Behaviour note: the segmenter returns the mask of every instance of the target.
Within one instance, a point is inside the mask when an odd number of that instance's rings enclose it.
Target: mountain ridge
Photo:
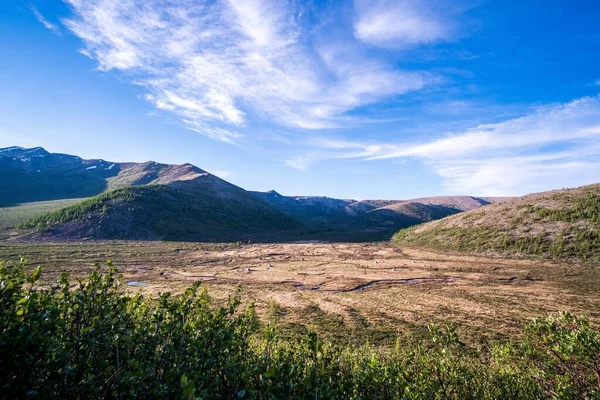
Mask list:
[[[338,199],[325,196],[285,196],[274,190],[266,192],[246,191],[191,164],[164,164],[152,161],[142,162],[113,162],[102,159],[87,160],[74,155],[51,153],[40,147],[28,148],[14,146],[0,150],[0,167],[5,173],[0,176],[0,207],[29,202],[83,198],[91,200],[24,221],[20,226],[43,230],[46,236],[82,238],[159,238],[163,237],[176,238],[177,234],[163,224],[158,228],[146,219],[161,219],[141,209],[151,210],[172,219],[174,227],[181,220],[202,228],[178,228],[179,237],[203,239],[216,237],[204,233],[203,229],[212,229],[219,238],[229,238],[225,231],[235,232],[238,226],[243,231],[296,230],[295,237],[352,238],[357,237],[373,240],[387,239],[399,229],[464,211],[489,203],[486,199],[469,196],[441,196],[404,200],[368,200]],[[107,212],[118,214],[123,221],[136,220],[130,223],[131,229],[115,224],[113,229],[107,228]],[[136,212],[128,216],[120,207],[130,204],[134,200]],[[261,224],[254,220],[262,215],[269,223]],[[220,215],[222,228],[212,219],[214,215]],[[156,209],[151,200],[164,205],[164,210]],[[100,205],[108,210],[102,211],[93,205]],[[85,210],[90,213],[84,216],[81,210]],[[203,209],[207,210],[203,218]]]

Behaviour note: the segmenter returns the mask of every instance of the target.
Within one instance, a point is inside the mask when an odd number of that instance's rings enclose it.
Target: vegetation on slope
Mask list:
[[[453,327],[430,327],[430,339],[422,342],[397,343],[396,348],[346,347],[321,341],[315,333],[290,339],[282,339],[278,331],[268,325],[261,329],[252,306],[240,311],[238,299],[232,298],[226,306],[215,306],[197,283],[179,298],[164,294],[157,297],[123,294],[115,268],[103,276],[98,271],[73,288],[64,274],[50,290],[36,287],[40,273],[39,267],[27,278],[20,266],[0,265],[0,398],[198,398],[225,399],[238,398],[261,399],[284,398],[377,399],[537,399],[554,398],[567,399],[600,398],[600,332],[585,319],[566,314],[532,322],[518,341],[480,350],[465,347]]]
[[[421,223],[439,219],[461,212],[461,210],[440,205],[415,202],[404,202],[380,208],[370,211],[364,214],[364,219],[382,222],[388,221],[392,222],[399,227],[416,225]]]
[[[180,240],[220,239],[241,232],[250,232],[264,230],[283,230],[298,227],[297,222],[251,196],[231,196],[227,199],[191,182],[180,182],[178,187],[167,185],[146,185],[120,188],[106,192],[60,210],[36,217],[21,224],[20,228],[33,228],[40,232],[46,232],[54,236],[73,238],[87,237],[108,239],[155,239]]]
[[[531,195],[454,216],[420,226],[409,228],[398,232],[393,239],[397,244],[428,247],[441,250],[487,253],[497,253],[517,255],[531,255],[560,258],[570,258],[600,260],[600,185],[592,185],[575,189],[556,191]]]
[[[62,200],[58,200],[24,203],[9,207],[0,207],[0,231],[8,230],[17,226],[21,223],[42,214],[58,210],[77,202],[82,201],[82,199],[66,199]]]

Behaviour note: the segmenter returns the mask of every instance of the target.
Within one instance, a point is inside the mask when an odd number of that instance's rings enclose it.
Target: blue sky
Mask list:
[[[190,162],[249,190],[275,190],[288,195],[326,195],[331,197],[400,199],[441,194],[513,195],[600,182],[600,5],[597,1],[531,0],[516,2],[497,1],[387,0],[323,1],[249,0],[36,0],[0,2],[0,146],[43,146],[50,151],[118,161]]]

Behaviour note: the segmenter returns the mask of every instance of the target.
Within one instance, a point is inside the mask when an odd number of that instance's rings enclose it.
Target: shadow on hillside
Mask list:
[[[51,229],[41,232],[33,230],[21,231],[21,235],[13,236],[12,240],[20,242],[69,242],[90,241],[117,241],[150,242],[162,241],[167,242],[212,243],[274,244],[295,243],[364,243],[389,241],[396,231],[374,232],[354,231],[348,230],[340,231],[333,230],[313,231],[282,231],[248,232],[208,232],[203,235],[170,235],[161,237],[136,235],[100,237],[79,237],[61,234]],[[0,241],[5,240],[9,236],[2,238],[0,234]]]
[[[204,235],[200,236],[196,235],[188,237],[184,236],[173,236],[161,238],[165,241],[182,242],[237,243],[260,243],[265,244],[274,243],[320,242],[339,243],[345,242],[352,243],[363,243],[383,241],[389,241],[397,230],[381,232],[371,232],[344,230],[325,230],[319,231],[312,230],[308,231],[280,231],[258,232],[222,232]],[[156,240],[154,239],[136,239],[133,240]]]
[[[0,177],[0,207],[10,207],[26,203],[45,201],[76,199],[91,197],[104,192],[109,188],[107,179],[117,176],[120,171],[120,166],[116,165],[111,169],[92,174],[79,170],[68,173],[45,173],[37,175],[23,172],[14,172]]]

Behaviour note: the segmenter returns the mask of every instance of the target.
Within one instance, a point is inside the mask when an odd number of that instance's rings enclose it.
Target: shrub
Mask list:
[[[123,294],[115,269],[110,265],[107,273],[93,272],[86,281],[72,285],[65,274],[49,290],[36,287],[41,272],[38,267],[30,276],[24,275],[22,266],[0,265],[0,398],[205,398],[302,399],[306,398],[347,399],[487,399],[600,398],[599,368],[600,334],[587,319],[562,313],[559,317],[533,321],[525,330],[523,339],[490,349],[475,350],[463,344],[454,326],[430,326],[428,340],[396,344],[396,348],[346,347],[322,341],[315,332],[286,339],[274,326],[266,325],[261,330],[252,305],[240,310],[239,298],[231,298],[225,306],[215,306],[206,292],[196,283],[181,296],[162,294],[157,297]]]

